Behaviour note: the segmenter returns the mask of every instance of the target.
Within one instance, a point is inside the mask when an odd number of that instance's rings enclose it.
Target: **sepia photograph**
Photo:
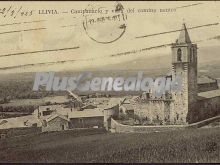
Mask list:
[[[220,163],[220,1],[215,1],[0,1],[0,133],[0,164],[11,163]]]

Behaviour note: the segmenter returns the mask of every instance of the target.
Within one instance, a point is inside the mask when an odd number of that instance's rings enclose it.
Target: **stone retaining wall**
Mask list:
[[[145,133],[158,132],[162,132],[176,130],[184,129],[187,127],[184,125],[177,125],[167,126],[169,125],[163,126],[134,126],[124,125],[119,123],[113,119],[111,119],[111,130],[110,130],[113,134],[113,132],[122,133],[130,132],[133,133],[131,132],[139,133],[137,132],[143,133],[141,132]]]
[[[113,133],[146,133],[159,132],[163,132],[177,130],[187,129],[194,128],[199,128],[215,121],[219,121],[220,120],[220,116],[216,116],[216,117],[211,118],[195,123],[187,125],[170,125],[152,126],[134,126],[124,125],[119,123],[115,120],[111,118],[111,127],[110,131]]]

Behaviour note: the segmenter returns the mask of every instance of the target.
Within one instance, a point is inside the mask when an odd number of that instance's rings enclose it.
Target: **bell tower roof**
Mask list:
[[[186,27],[185,23],[183,23],[179,37],[177,41],[177,43],[181,44],[184,43],[191,43],[191,41]]]

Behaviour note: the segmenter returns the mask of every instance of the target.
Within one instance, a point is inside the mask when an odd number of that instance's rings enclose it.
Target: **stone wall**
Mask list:
[[[176,130],[191,129],[195,128],[199,128],[214,122],[220,120],[220,115],[219,115],[212,118],[207,119],[199,122],[187,125],[173,125],[155,126],[134,126],[124,125],[119,123],[113,119],[111,119],[111,127],[110,131],[113,133],[146,133],[159,132],[163,132]]]
[[[194,114],[191,114],[195,117],[194,118],[193,122],[197,122],[203,120],[219,115],[220,115],[220,96],[216,97],[210,98],[200,99],[202,100],[198,100],[197,107],[194,112]]]
[[[68,121],[63,119],[59,117],[57,117],[55,118],[50,121],[45,124],[47,125],[43,125],[42,128],[42,132],[57,131],[65,130],[69,129],[68,122]]]
[[[100,128],[103,127],[104,123],[104,117],[102,116],[98,117],[100,116],[96,117],[91,117],[75,118],[71,118],[70,121],[70,129],[75,128],[90,128],[96,126]]]
[[[164,123],[169,122],[171,121],[170,117],[170,111],[172,108],[172,101],[168,100],[150,100],[146,101],[136,102],[137,103],[133,104],[134,109],[134,113],[140,117],[141,118],[145,120],[150,123],[155,123],[160,124],[161,122]]]
[[[198,122],[188,125],[188,128],[199,128],[207,125],[211,123],[218,122],[220,122],[220,115],[213,117],[202,121]]]
[[[174,130],[178,130],[185,129],[186,127],[186,125],[173,125],[167,126],[169,125],[159,126],[134,126],[124,125],[119,123],[113,119],[111,119],[111,127],[110,131],[113,133],[133,133],[131,132],[140,133],[144,133],[161,132],[170,131]]]

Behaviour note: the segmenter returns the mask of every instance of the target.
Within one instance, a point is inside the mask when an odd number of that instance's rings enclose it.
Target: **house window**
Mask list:
[[[79,118],[79,123],[83,123],[83,119],[81,118]]]
[[[177,61],[180,61],[181,63],[182,59],[182,52],[180,48],[177,50]]]
[[[32,123],[32,127],[37,127],[37,123],[34,123],[33,125]]]
[[[82,118],[79,118],[79,123],[80,127],[84,128],[84,122]]]
[[[5,139],[6,138],[6,134],[1,134],[1,139]]]
[[[176,114],[176,119],[179,120],[179,114]]]

